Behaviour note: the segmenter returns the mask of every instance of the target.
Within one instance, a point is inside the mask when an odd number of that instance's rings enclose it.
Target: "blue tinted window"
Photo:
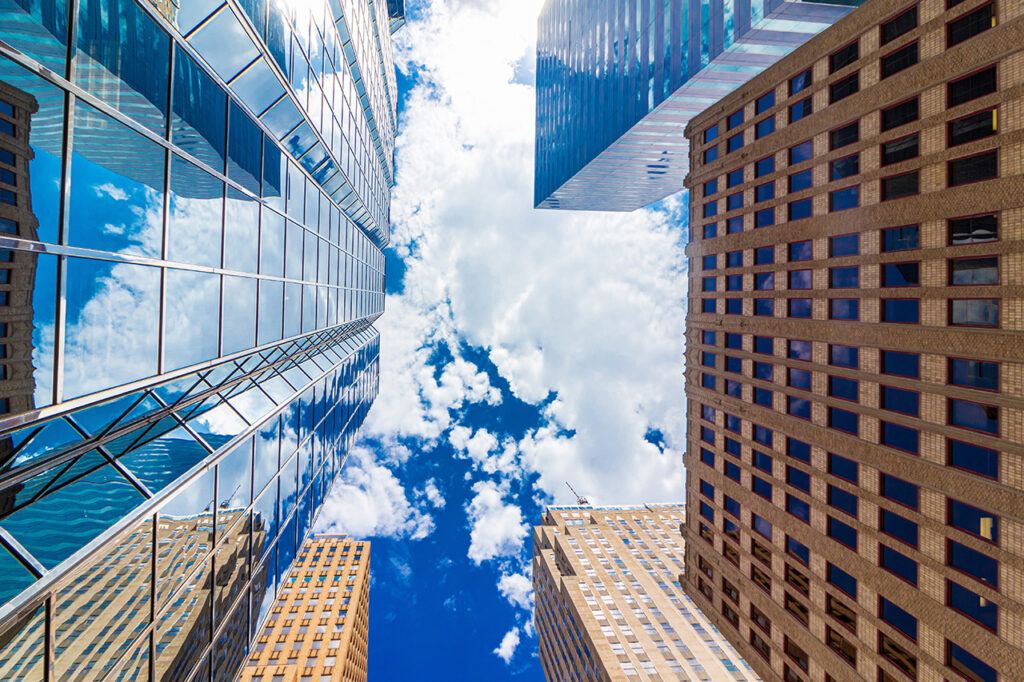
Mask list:
[[[917,619],[909,613],[883,597],[880,598],[879,617],[884,621],[888,623],[915,641],[917,640]]]
[[[705,197],[715,194],[718,190],[718,183],[717,178],[712,180],[705,182],[703,186],[703,193]]]
[[[786,551],[805,564],[809,564],[809,549],[803,544],[791,537],[787,535],[786,540]]]
[[[703,256],[702,264],[703,270],[716,269],[718,264],[716,263],[717,255],[713,254]]]
[[[711,467],[715,467],[715,454],[711,451],[705,448],[701,448],[700,452],[701,460],[703,463]]]
[[[920,303],[919,299],[882,299],[882,322],[915,324],[919,322],[919,311]]]
[[[890,511],[882,509],[880,519],[880,530],[911,546],[918,547],[918,524]]]
[[[730,396],[740,398],[742,397],[742,385],[739,381],[726,380],[725,385],[725,393]]]
[[[716,385],[716,378],[714,375],[706,374],[701,374],[701,383],[702,387],[714,390]]]
[[[704,142],[706,143],[711,141],[717,138],[718,134],[718,125],[716,124],[711,126],[704,131]]]
[[[727,121],[727,130],[730,130],[741,124],[744,120],[744,113],[743,109],[741,109],[728,116]]]
[[[759,122],[755,125],[755,139],[759,139],[775,131],[775,116],[771,116]]]
[[[752,524],[753,530],[770,540],[772,537],[772,525],[767,521],[756,514],[752,514]]]
[[[739,267],[743,265],[742,251],[733,251],[726,254],[726,267]]]
[[[724,470],[726,476],[736,481],[736,482],[740,482],[740,467],[734,463],[729,461],[725,461],[725,465]]]
[[[742,420],[738,417],[730,414],[725,414],[725,429],[738,433],[741,431]],[[739,447],[737,443],[736,445],[737,453]]]
[[[881,443],[889,446],[915,454],[919,453],[919,430],[888,422],[881,422],[881,423]]]
[[[714,499],[715,493],[714,486],[701,478],[700,483],[700,493],[705,496]]]
[[[726,494],[723,498],[723,507],[726,512],[736,517],[739,517],[741,513],[740,503],[736,500]]]
[[[832,407],[828,407],[828,423],[830,427],[853,435],[857,435],[859,431],[859,419],[857,414],[853,412]]]
[[[768,482],[756,476],[752,476],[752,489],[754,493],[769,500],[772,500],[772,485]]]
[[[829,315],[830,319],[839,320],[855,320],[859,319],[859,299],[829,299]]]
[[[986,432],[995,435],[999,435],[999,407],[980,404],[964,400],[950,399],[948,403],[948,420],[950,424],[958,427]]]
[[[834,212],[850,209],[859,206],[859,185],[829,192],[829,211]]]
[[[808,218],[813,215],[812,199],[799,200],[788,204],[788,220],[793,221]]]
[[[730,195],[726,198],[727,210],[730,211],[738,209],[743,206],[743,196],[741,192],[739,192],[734,194]]]
[[[770,226],[775,224],[775,208],[769,208],[767,209],[763,209],[755,212],[755,228],[761,228]]]
[[[812,349],[810,341],[788,340],[788,358],[807,361],[812,361]]]
[[[755,190],[755,201],[760,202],[769,200],[775,197],[775,182],[770,182],[759,186]]]
[[[708,149],[703,152],[703,161],[705,164],[713,161],[717,159],[718,155],[718,148],[719,147],[715,146]]]
[[[741,456],[741,446],[739,442],[731,438],[726,437],[724,440],[724,450],[729,454],[738,458]]]
[[[755,257],[754,261],[756,265],[774,264],[774,246],[758,247],[754,252]]]
[[[998,517],[989,512],[955,500],[949,500],[948,521],[949,525],[992,542],[998,542]]]
[[[702,299],[702,312],[707,313],[714,314],[716,311],[716,299]]]
[[[775,94],[773,90],[757,99],[755,102],[755,114],[759,114],[771,108],[775,105]]]
[[[919,415],[919,394],[914,391],[909,391],[888,386],[881,386],[881,405],[882,409],[898,412],[915,416]]]
[[[995,669],[988,665],[972,654],[954,643],[947,640],[948,647],[947,652],[948,658],[947,665],[960,672],[968,679],[978,682],[997,682],[998,675]]]
[[[788,299],[788,316],[795,318],[810,318],[812,315],[812,304],[811,299],[802,298],[800,299]]]
[[[834,453],[828,453],[828,469],[829,473],[857,485],[859,481],[859,475],[858,462],[838,455]]]
[[[743,183],[743,169],[741,168],[730,172],[727,175],[727,181],[726,185],[728,189]]]
[[[919,355],[915,353],[907,353],[892,351],[882,351],[881,355],[882,373],[913,378],[919,378]]]
[[[948,565],[994,588],[998,588],[999,562],[991,557],[952,540],[947,540],[947,561]]]
[[[813,277],[812,270],[791,270],[788,274],[788,288],[801,290],[804,289],[811,289],[813,286]]]
[[[859,173],[859,154],[855,154],[830,162],[829,166],[830,172],[830,181],[836,181],[855,175]]]
[[[770,156],[756,162],[754,166],[755,170],[755,177],[760,177],[774,172],[775,168],[775,160],[774,156]]]
[[[726,348],[740,350],[742,349],[742,334],[726,333],[725,338],[725,344]]]
[[[901,227],[884,229],[882,232],[882,241],[881,248],[882,252],[891,252],[907,250],[914,250],[919,248],[919,225]]]
[[[773,381],[773,365],[769,363],[755,362],[753,367],[754,373],[754,377],[766,381]]]
[[[755,299],[755,307],[754,314],[757,316],[774,316],[774,299]]]
[[[742,314],[742,299],[726,299],[726,314],[737,315]]]
[[[789,176],[789,192],[795,192],[811,188],[812,186],[812,171],[809,169]]]
[[[882,472],[881,477],[881,495],[896,502],[913,509],[918,509],[919,491],[918,486],[896,477]]]
[[[171,139],[186,151],[218,170],[224,170],[225,145],[226,139],[227,97],[223,90],[179,47],[175,48],[173,98],[171,116]]]
[[[701,413],[702,419],[712,422],[714,422],[716,418],[716,411],[713,407],[706,405],[701,405]]]
[[[743,228],[743,218],[740,216],[727,219],[726,223],[727,229],[727,233],[730,234],[741,232]]]
[[[859,382],[856,380],[835,376],[829,376],[829,395],[839,398],[852,401],[857,403],[859,396]]]
[[[701,516],[713,522],[714,520],[714,511],[712,507],[705,502],[701,501],[700,504],[700,512]]]
[[[794,104],[789,107],[789,122],[792,124],[810,115],[813,111],[813,105],[812,98],[809,97]]]
[[[963,386],[985,390],[997,391],[999,387],[999,363],[962,359],[949,359],[949,376],[948,383]]]
[[[903,554],[885,545],[880,545],[880,566],[914,585],[918,584],[918,566],[917,562]]]
[[[705,352],[707,351],[701,353],[701,365],[714,368],[716,364],[716,354],[711,352]]]
[[[853,598],[857,599],[857,581],[853,576],[832,564],[827,564],[826,578],[829,583],[835,586]]]
[[[810,493],[810,475],[802,470],[795,468],[791,466],[787,466],[787,483],[807,493]]]
[[[726,277],[726,291],[741,291],[743,288],[743,275],[731,275]]]
[[[812,249],[812,242],[809,240],[806,241],[789,243],[788,247],[789,261],[800,261],[809,260],[813,258]]]
[[[791,166],[804,161],[810,160],[813,156],[813,151],[812,140],[807,141],[789,148],[789,165]]]
[[[744,138],[743,133],[740,133],[727,139],[727,152],[732,152],[742,148],[744,142]]]
[[[856,518],[858,513],[858,501],[856,496],[849,492],[829,484],[828,489],[828,504],[833,507]]]
[[[920,266],[919,262],[910,262],[906,263],[883,264],[882,269],[882,286],[889,287],[898,287],[919,286],[920,282]]]
[[[994,601],[983,598],[975,592],[952,581],[947,581],[948,593],[948,605],[954,609],[971,618],[990,630],[994,631],[998,630],[998,607]]]
[[[831,238],[830,243],[830,252],[833,257],[850,256],[859,254],[859,234],[851,234],[849,235],[844,235]]]
[[[758,291],[774,290],[774,272],[768,272],[766,273],[756,273],[754,276],[754,289]]]
[[[772,473],[773,463],[773,458],[769,455],[755,450],[753,453],[753,463],[755,467],[764,471],[770,474]]]
[[[809,420],[811,416],[811,404],[809,400],[799,398],[792,396],[787,396],[787,413],[793,416],[804,419]]]
[[[715,442],[715,433],[712,428],[701,426],[701,439],[709,443],[714,444]]]
[[[999,474],[999,455],[998,451],[965,442],[950,439],[947,443],[948,462],[950,466],[969,471],[982,476],[998,480]]]
[[[858,348],[850,346],[834,345],[830,345],[829,349],[830,355],[830,364],[837,366],[853,368],[856,369],[859,365],[859,355]]]
[[[716,332],[707,330],[701,330],[701,339],[703,344],[708,345],[716,345]]]
[[[717,277],[703,277],[702,280],[702,292],[712,292],[716,291],[717,287]]]
[[[786,507],[787,511],[802,520],[809,523],[810,519],[810,508],[807,502],[795,496],[786,494]]]
[[[709,239],[713,238],[717,236],[717,223],[710,223],[703,226],[703,239]]]
[[[703,207],[703,217],[706,218],[714,216],[717,214],[717,201],[712,201],[704,204]]]
[[[755,441],[764,445],[771,446],[773,442],[773,433],[771,429],[758,425],[754,425],[753,433],[753,437]]]
[[[788,384],[792,387],[804,390],[811,390],[811,371],[788,368]]]

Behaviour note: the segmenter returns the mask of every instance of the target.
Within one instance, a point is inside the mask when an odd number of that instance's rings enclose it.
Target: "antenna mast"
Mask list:
[[[577,506],[585,506],[590,504],[587,499],[579,495],[566,480],[566,485],[577,499]]]

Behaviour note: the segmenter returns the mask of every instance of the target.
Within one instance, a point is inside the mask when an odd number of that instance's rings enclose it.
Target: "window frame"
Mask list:
[[[859,35],[858,37],[828,54],[828,68],[830,76],[843,70],[848,66],[858,61],[861,57],[859,49]],[[845,50],[848,50],[853,45],[857,45],[857,57],[838,67],[833,67],[833,58],[837,55]]]
[[[920,51],[919,40],[915,39],[910,41],[891,51],[879,57],[879,82],[886,79],[894,76],[920,63]],[[917,48],[914,62],[888,74],[885,73],[886,59],[904,50],[914,45]]]
[[[952,189],[972,185],[981,182],[994,180],[998,180],[1001,176],[1000,150],[1002,145],[959,157],[946,160],[946,189]],[[950,184],[952,164],[963,161],[989,155],[994,153],[995,162],[995,173],[993,177],[986,177],[978,179],[974,179],[954,185]]]
[[[974,287],[997,286],[1002,286],[1000,254],[997,253],[993,254],[982,253],[977,255],[955,257],[947,259],[947,287]],[[955,262],[960,261],[981,259],[982,258],[996,258],[996,281],[992,283],[966,284],[953,284],[952,279],[953,274],[952,265]]]
[[[886,261],[879,264],[879,287],[886,289],[911,289],[920,287],[920,260],[902,260],[898,261]],[[885,267],[892,265],[906,265],[909,264],[918,264],[918,282],[915,284],[888,284],[884,283],[884,279]]]
[[[994,62],[985,65],[972,71],[960,75],[947,81],[946,86],[946,110],[952,109],[985,97],[990,96],[999,92],[999,81],[1000,75],[999,62]],[[995,69],[995,76],[996,88],[994,91],[980,95],[956,104],[950,104],[952,86],[966,79],[989,70],[990,69]]]
[[[902,199],[921,195],[920,169],[914,169],[909,171],[881,177],[879,180],[879,199],[880,203]],[[887,196],[886,187],[886,181],[911,176],[917,176],[916,190],[913,192],[896,196]]]
[[[946,219],[947,235],[946,246],[955,246],[960,247],[983,243],[990,244],[1001,242],[1001,220],[1000,222],[1001,211],[988,211],[986,212],[951,217]],[[994,216],[996,220],[996,235],[995,239],[963,244],[953,244],[953,238],[952,225],[953,221],[975,218],[985,217],[987,216]]]
[[[912,223],[908,224],[879,228],[879,255],[889,253],[900,253],[904,252],[917,251],[921,249],[920,242],[920,223]],[[884,249],[886,237],[886,232],[890,230],[901,230],[914,227],[918,228],[918,233],[917,246],[912,248],[889,250]],[[987,213],[979,215],[989,215]]]
[[[952,49],[952,48],[962,44],[979,35],[1000,25],[999,12],[998,4],[994,0],[992,1],[978,5],[973,8],[946,22],[945,26],[946,50]],[[951,44],[952,25],[957,22],[978,11],[988,6],[992,6],[992,18],[995,22],[995,24],[954,44]],[[946,1],[948,6],[949,0]]]
[[[887,324],[921,325],[920,306],[920,297],[880,297],[879,302],[880,317],[879,322]],[[891,320],[884,319],[885,304],[889,301],[905,301],[907,300],[919,302],[917,320],[912,322]]]
[[[984,297],[980,298],[974,297],[952,297],[947,300],[947,327],[964,328],[991,329],[1002,329],[1002,319],[1001,298]],[[995,325],[973,324],[954,324],[952,321],[952,309],[954,301],[994,301],[996,304],[996,314],[997,322]]]
[[[952,586],[955,584],[962,589],[984,600],[985,596],[946,577],[945,582],[945,604],[946,608],[954,612],[987,631],[995,635],[999,635],[999,611],[1000,607],[999,603],[992,600],[986,600],[996,606],[996,620],[995,627],[991,627],[967,613],[957,608],[950,603],[952,599]]]
[[[920,28],[920,17],[918,13],[918,6],[915,2],[915,4],[898,12],[879,22],[879,45],[885,45],[894,41]],[[885,26],[911,12],[915,12],[915,26],[912,28],[894,37],[887,41],[885,39]]]
[[[946,123],[946,148],[950,149],[998,135],[999,131],[998,126],[991,135],[988,135],[963,142],[952,143],[952,124],[983,113],[994,112],[997,125],[1000,118],[999,113],[1000,108],[998,104],[994,104],[949,120]]]

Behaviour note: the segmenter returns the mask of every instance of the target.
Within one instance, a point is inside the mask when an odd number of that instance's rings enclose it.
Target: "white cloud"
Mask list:
[[[442,509],[446,506],[446,501],[436,484],[435,480],[432,478],[425,483],[421,494],[434,508]]]
[[[510,663],[512,658],[519,643],[520,639],[518,627],[514,627],[503,636],[500,645],[492,652],[501,657],[506,664]]]
[[[530,578],[523,574],[515,573],[513,574],[503,574],[498,583],[499,592],[513,605],[529,611],[533,606],[533,593],[532,584]]]
[[[324,503],[318,522],[318,532],[342,532],[357,538],[386,536],[400,538],[422,539],[434,530],[433,517],[411,504],[401,483],[389,469],[373,461],[372,453],[363,447],[354,447],[339,478]]]
[[[95,186],[95,191],[98,196],[107,196],[118,201],[124,201],[128,199],[128,195],[125,190],[109,182]]]
[[[519,507],[513,504],[506,504],[503,499],[507,491],[491,481],[479,481],[471,487],[475,495],[467,507],[471,527],[470,544],[467,555],[477,564],[491,559],[519,554],[528,531]]]

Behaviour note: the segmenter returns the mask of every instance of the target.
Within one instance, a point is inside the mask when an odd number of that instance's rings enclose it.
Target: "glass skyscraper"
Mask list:
[[[548,0],[539,18],[536,79],[537,101],[534,205],[538,208],[630,211],[680,191],[688,169],[688,147],[683,131],[689,119],[846,14],[859,0],[583,0]]]
[[[397,112],[390,34],[404,23],[402,0],[268,0],[0,0],[0,680],[233,680],[328,492],[377,391],[379,342],[373,323],[384,311],[384,269]]]

